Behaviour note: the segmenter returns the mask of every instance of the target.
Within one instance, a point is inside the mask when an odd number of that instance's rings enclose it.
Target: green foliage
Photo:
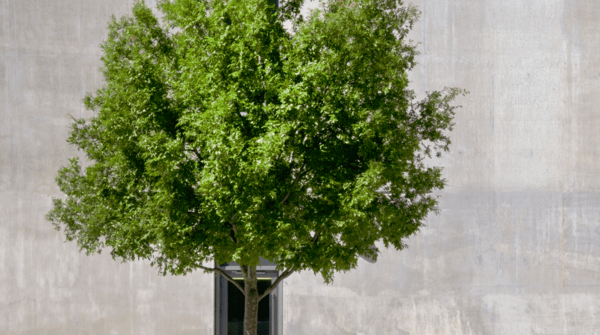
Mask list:
[[[159,9],[165,14],[161,23],[143,3],[134,4],[132,16],[110,21],[108,38],[102,43],[105,85],[84,99],[85,106],[97,113],[91,119],[76,119],[68,141],[86,153],[90,165],[84,170],[76,158],[58,172],[57,182],[66,199],[54,199],[54,207],[46,217],[89,254],[110,248],[112,256],[125,260],[150,259],[163,273],[186,274],[209,260],[257,265],[260,257],[277,261],[281,269],[313,270],[330,282],[334,272],[355,268],[358,254],[374,255],[369,248],[376,240],[402,250],[403,239],[415,233],[438,202],[431,192],[444,186],[440,167],[427,167],[423,160],[447,150],[455,107],[450,102],[463,91],[454,88],[430,93],[419,102],[408,86],[407,72],[415,66],[416,47],[407,42],[407,35],[418,16],[418,10],[397,0],[331,1],[305,19],[298,13],[303,0],[283,1],[277,10],[269,0],[173,0],[160,2]],[[282,28],[285,21],[292,22],[292,32]]]

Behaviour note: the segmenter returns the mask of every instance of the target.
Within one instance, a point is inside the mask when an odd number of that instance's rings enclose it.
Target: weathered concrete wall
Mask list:
[[[357,270],[337,276],[334,284],[326,287],[320,278],[308,273],[294,275],[284,282],[284,334],[600,334],[600,108],[600,4],[595,0],[540,0],[524,1],[420,0],[423,16],[412,37],[421,43],[420,64],[411,77],[418,92],[458,85],[472,93],[461,99],[451,152],[438,162],[444,165],[448,186],[441,195],[442,214],[429,220],[427,227],[408,242],[410,249],[401,252],[385,250],[376,265],[361,262]],[[76,152],[65,143],[70,115],[82,115],[82,94],[99,86],[99,47],[110,15],[128,12],[130,0],[1,0],[0,13],[0,334],[212,334],[212,278],[200,273],[183,278],[161,277],[145,263],[119,264],[106,255],[87,257],[42,219],[58,191],[53,180],[57,168]]]
[[[451,152],[442,159],[449,186],[441,194],[441,215],[430,219],[426,228],[408,242],[410,249],[400,252],[386,250],[375,265],[363,262],[356,271],[337,276],[335,285],[324,287],[318,278],[307,275],[290,277],[285,288],[284,322],[286,334],[507,334],[600,334],[600,106],[600,2],[592,0],[567,1],[547,0],[521,1],[424,0],[415,2],[423,12],[421,22],[415,27],[413,39],[422,43],[418,69],[411,75],[418,93],[454,85],[472,92],[460,101],[464,108],[458,111]]]
[[[70,121],[69,115],[79,116],[85,113],[81,100],[86,91],[92,91],[101,84],[99,44],[106,35],[106,25],[112,14],[121,15],[128,12],[132,1],[118,0],[1,0],[0,5],[0,334],[140,334],[212,334],[213,320],[212,276],[200,273],[185,277],[161,277],[149,265],[142,263],[120,264],[107,255],[89,257],[79,253],[75,243],[64,243],[64,234],[54,230],[43,218],[51,204],[51,197],[59,194],[54,179],[57,169],[78,153],[65,142]]]

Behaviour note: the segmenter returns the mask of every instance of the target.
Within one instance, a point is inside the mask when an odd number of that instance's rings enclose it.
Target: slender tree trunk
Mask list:
[[[245,311],[243,325],[244,331],[244,335],[257,335],[259,293],[257,287],[256,266],[248,266],[244,272],[245,306]]]

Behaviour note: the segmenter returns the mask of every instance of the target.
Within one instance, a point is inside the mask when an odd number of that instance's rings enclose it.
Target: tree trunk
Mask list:
[[[243,335],[257,335],[258,321],[258,312],[259,294],[257,286],[256,266],[245,267],[244,275],[245,305],[245,311],[243,325],[244,331]]]

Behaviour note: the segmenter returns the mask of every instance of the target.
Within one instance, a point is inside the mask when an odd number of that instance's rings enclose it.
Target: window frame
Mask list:
[[[227,335],[227,325],[228,307],[227,303],[228,293],[228,280],[219,273],[215,273],[214,292],[214,323],[215,335]],[[283,305],[283,281],[264,299],[270,299],[269,307],[270,309],[270,335],[283,335],[282,321],[283,317],[282,309]],[[270,278],[273,284],[280,274],[277,270],[275,264],[261,259],[261,265],[256,268],[258,278]],[[238,264],[234,263],[226,263],[218,267],[231,277],[237,279],[242,277],[241,270]]]

